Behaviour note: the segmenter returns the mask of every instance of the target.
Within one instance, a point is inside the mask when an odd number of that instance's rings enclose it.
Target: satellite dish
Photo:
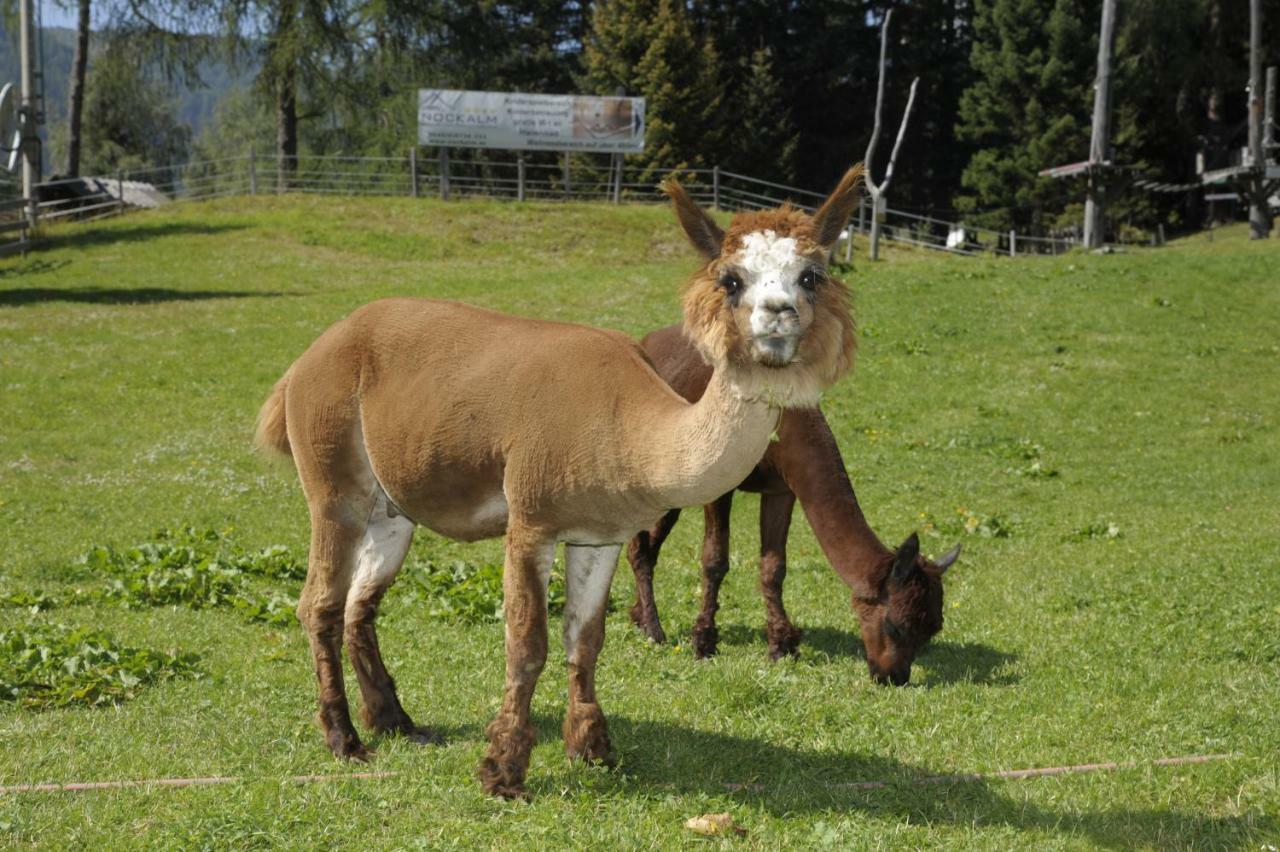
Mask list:
[[[6,169],[10,172],[16,171],[21,159],[21,132],[18,113],[16,107],[12,84],[5,84],[0,91],[0,156]]]

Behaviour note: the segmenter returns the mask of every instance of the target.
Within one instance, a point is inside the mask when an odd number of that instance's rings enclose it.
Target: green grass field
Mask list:
[[[731,572],[722,597],[720,657],[699,663],[685,644],[647,645],[625,618],[633,586],[625,562],[618,573],[598,682],[622,769],[616,772],[567,765],[559,735],[566,687],[558,638],[533,704],[541,733],[529,772],[530,804],[487,799],[473,775],[502,686],[501,623],[440,618],[404,581],[390,591],[380,620],[382,647],[410,713],[449,734],[443,747],[377,739],[375,769],[397,777],[297,785],[287,776],[355,771],[332,761],[311,721],[316,694],[305,639],[297,624],[258,623],[234,606],[127,606],[99,594],[111,579],[78,559],[95,546],[127,547],[182,526],[219,530],[245,552],[276,544],[305,555],[307,514],[293,471],[265,463],[249,447],[253,420],[272,383],[322,329],[366,301],[394,294],[454,298],[518,313],[618,328],[634,335],[678,320],[676,289],[695,261],[664,208],[288,197],[227,199],[55,230],[40,252],[0,261],[0,579],[0,632],[39,643],[43,624],[101,630],[122,646],[198,655],[201,673],[135,685],[118,705],[35,708],[0,700],[0,785],[222,775],[248,779],[232,786],[0,794],[0,845],[48,847],[295,847],[669,848],[707,843],[754,848],[1274,848],[1280,833],[1280,242],[1250,243],[1241,229],[1120,256],[973,260],[899,251],[848,272],[862,336],[858,367],[824,402],[869,520],[890,545],[916,528],[933,555],[963,539],[965,555],[947,576],[946,627],[916,664],[911,689],[878,688],[868,679],[847,596],[798,514],[791,541],[788,606],[807,635],[798,661],[767,662],[755,572],[757,499],[737,500]],[[691,512],[672,537],[657,575],[658,599],[669,635],[686,638],[696,612],[700,513]],[[920,776],[1107,761],[1141,763],[1120,771],[1026,780],[917,785]],[[420,532],[412,563],[501,563],[500,541],[463,546]],[[687,817],[729,810],[746,837],[706,841],[682,827]],[[1156,757],[1231,753],[1210,765],[1150,767]],[[250,589],[296,597],[299,582],[251,576]]]

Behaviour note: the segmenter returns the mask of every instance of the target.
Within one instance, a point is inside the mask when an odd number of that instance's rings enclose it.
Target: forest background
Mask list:
[[[1037,177],[1039,169],[1087,159],[1101,0],[805,0],[603,0],[599,2],[411,0],[81,0],[49,6],[46,14],[78,25],[43,29],[47,131],[46,174],[100,174],[255,152],[292,162],[306,154],[404,155],[416,140],[416,90],[426,87],[553,93],[628,94],[647,98],[647,150],[626,160],[645,171],[712,166],[822,192],[865,150],[873,124],[880,24],[892,9],[885,134],[892,133],[914,76],[920,88],[895,179],[894,208],[1000,229],[1045,230],[1079,223],[1083,198],[1079,185]],[[1172,183],[1194,181],[1197,153],[1213,168],[1246,143],[1249,17],[1246,0],[1123,0],[1115,48],[1113,160],[1130,167],[1126,175]],[[1207,214],[1199,192],[1159,194],[1121,186],[1110,215],[1139,227],[1195,228]],[[17,78],[15,1],[0,0],[0,81]],[[1280,61],[1280,0],[1265,0],[1264,65]],[[81,112],[78,132],[68,118]]]

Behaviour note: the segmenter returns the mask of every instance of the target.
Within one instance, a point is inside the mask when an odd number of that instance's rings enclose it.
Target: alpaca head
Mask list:
[[[847,288],[830,274],[826,260],[858,201],[862,165],[852,167],[817,212],[811,215],[786,203],[777,209],[737,214],[725,231],[672,179],[663,186],[687,235],[706,262],[688,284],[683,300],[685,332],[716,371],[723,374],[744,398],[765,400],[785,407],[814,406],[821,392],[851,367],[856,341]]]
[[[912,663],[919,652],[943,626],[943,575],[960,555],[960,545],[936,560],[930,560],[920,554],[918,536],[913,532],[893,555],[876,588],[854,590],[853,605],[859,619],[868,668],[873,679],[883,685],[905,685],[910,679]]]

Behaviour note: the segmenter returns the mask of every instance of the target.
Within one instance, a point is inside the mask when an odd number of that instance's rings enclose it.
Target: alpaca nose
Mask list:
[[[759,304],[756,311],[756,334],[793,334],[798,330],[799,320],[799,314],[792,302],[781,300],[773,300]]]

